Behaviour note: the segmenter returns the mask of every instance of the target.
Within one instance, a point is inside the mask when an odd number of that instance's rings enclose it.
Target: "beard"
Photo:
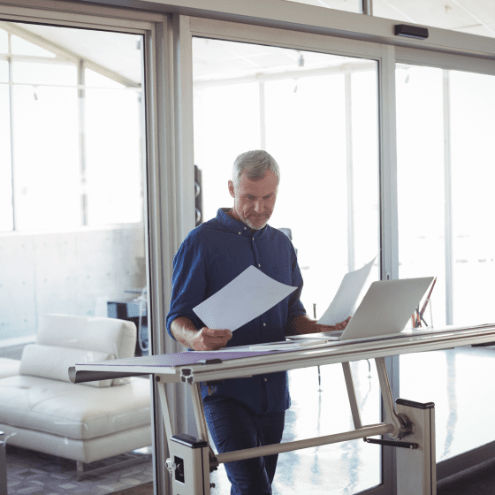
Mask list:
[[[254,230],[260,230],[266,226],[270,217],[269,215],[264,214],[262,215],[258,215],[254,216],[252,215],[248,218],[244,218],[244,223],[249,227]]]

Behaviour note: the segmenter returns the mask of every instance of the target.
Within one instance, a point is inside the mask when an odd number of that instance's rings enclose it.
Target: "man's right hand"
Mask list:
[[[208,351],[217,350],[223,348],[232,337],[232,331],[224,329],[226,330],[211,329],[207,327],[203,327],[195,335],[192,342],[194,351]]]

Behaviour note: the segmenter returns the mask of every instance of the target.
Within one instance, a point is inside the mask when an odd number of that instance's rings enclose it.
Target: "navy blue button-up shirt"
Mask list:
[[[303,283],[292,242],[284,234],[268,225],[262,229],[254,232],[241,222],[232,218],[220,208],[216,217],[191,231],[180,247],[174,259],[171,306],[167,319],[167,329],[170,335],[170,324],[175,318],[183,316],[189,318],[199,330],[205,325],[194,312],[193,308],[221,289],[250,266],[255,266],[269,276],[282,283],[299,288],[264,314],[236,330],[226,346],[234,346],[273,342],[285,340],[285,333],[288,322],[300,315],[306,314],[300,299]],[[280,412],[286,410],[290,405],[286,371],[263,375],[257,375],[251,378],[228,379],[213,387],[213,394],[230,397],[243,402],[259,414],[267,412]],[[203,398],[207,393],[207,387],[202,384]]]

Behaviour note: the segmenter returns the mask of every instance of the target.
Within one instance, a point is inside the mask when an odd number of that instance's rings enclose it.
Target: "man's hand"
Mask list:
[[[208,351],[217,350],[223,348],[232,337],[232,332],[229,330],[220,330],[203,327],[197,332],[192,341],[193,349],[197,351]]]
[[[340,330],[344,330],[349,322],[351,318],[350,315],[347,319],[342,322],[338,323],[334,326],[330,325],[318,325],[316,326],[320,329],[317,331],[322,332],[333,331]]]
[[[190,349],[200,351],[210,351],[223,348],[232,337],[232,331],[224,329],[212,329],[205,327],[197,330],[192,321],[186,317],[178,317],[172,321],[170,328],[173,337],[179,342]]]
[[[339,323],[334,326],[328,325],[321,325],[316,323],[316,320],[311,319],[306,315],[300,315],[292,320],[287,326],[286,335],[300,335],[323,332],[339,330],[345,329],[347,325],[351,318],[352,317],[348,317],[345,321]]]

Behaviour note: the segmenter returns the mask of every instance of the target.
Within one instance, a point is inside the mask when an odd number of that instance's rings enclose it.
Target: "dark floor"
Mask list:
[[[64,495],[68,494],[79,495],[107,495],[119,490],[138,486],[149,483],[153,478],[153,469],[151,457],[151,448],[109,458],[89,464],[85,464],[85,475],[82,481],[76,480],[76,462],[69,460],[20,448],[9,444],[6,448],[8,495]],[[100,471],[91,471],[96,469]]]
[[[459,474],[439,483],[437,491],[437,495],[495,495],[495,462],[486,463],[482,468],[475,468]]]

